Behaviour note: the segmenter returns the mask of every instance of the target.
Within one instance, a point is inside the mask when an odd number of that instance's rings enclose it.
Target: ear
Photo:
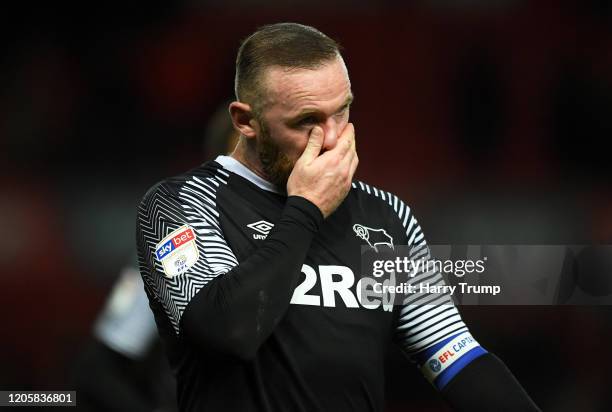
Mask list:
[[[259,130],[259,125],[253,114],[253,112],[250,105],[239,101],[235,101],[229,104],[229,112],[235,129],[237,130],[248,139],[255,138]]]

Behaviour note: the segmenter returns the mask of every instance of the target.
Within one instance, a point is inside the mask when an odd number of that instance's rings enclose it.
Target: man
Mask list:
[[[180,410],[350,411],[383,410],[384,380],[383,362],[388,341],[394,338],[458,410],[538,410],[502,362],[481,348],[471,336],[448,296],[425,295],[391,309],[380,302],[365,304],[359,293],[361,247],[370,243],[368,230],[379,230],[388,245],[411,245],[411,257],[417,259],[429,253],[424,237],[409,207],[394,195],[352,180],[358,161],[355,146],[355,129],[348,119],[352,95],[348,73],[336,43],[314,28],[288,23],[262,27],[243,42],[237,56],[235,86],[237,100],[229,105],[230,116],[241,137],[233,153],[154,186],[145,196],[139,210],[137,234],[141,272],[159,330],[177,378]],[[468,349],[441,365],[435,359],[460,343],[469,342]],[[439,273],[424,273],[435,283],[444,282]]]

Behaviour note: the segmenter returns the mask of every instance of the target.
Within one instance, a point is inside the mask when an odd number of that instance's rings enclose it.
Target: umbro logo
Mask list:
[[[253,238],[259,240],[265,239],[270,231],[274,226],[273,224],[264,220],[261,220],[247,225],[248,228],[255,230],[258,234],[253,234]]]

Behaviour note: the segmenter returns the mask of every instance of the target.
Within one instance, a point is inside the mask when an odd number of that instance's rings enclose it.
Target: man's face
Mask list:
[[[340,57],[315,70],[299,69],[288,70],[277,66],[267,69],[264,75],[265,99],[264,109],[259,119],[260,131],[257,136],[257,152],[264,171],[270,181],[280,187],[285,187],[289,176],[295,163],[305,149],[311,130],[317,125],[323,128],[324,134],[323,151],[334,148],[338,137],[347,125],[349,117],[349,107],[352,100],[351,85],[345,65]]]

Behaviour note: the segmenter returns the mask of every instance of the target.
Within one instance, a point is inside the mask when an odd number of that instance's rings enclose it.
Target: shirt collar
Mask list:
[[[214,160],[223,166],[223,168],[244,178],[264,190],[279,194],[282,194],[276,187],[275,185],[259,176],[247,167],[233,157],[224,155],[220,155]]]

